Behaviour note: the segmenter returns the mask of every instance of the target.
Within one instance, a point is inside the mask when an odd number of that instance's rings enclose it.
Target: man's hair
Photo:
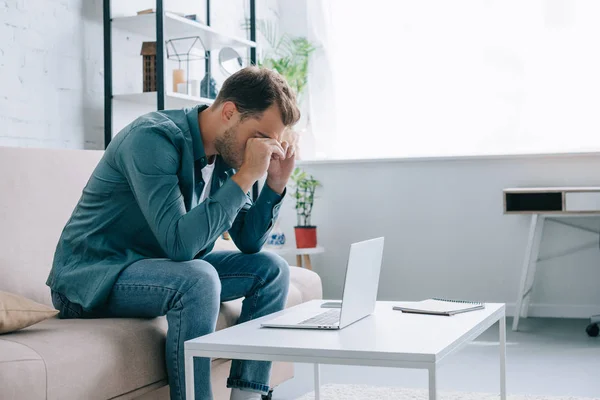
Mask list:
[[[258,118],[268,108],[274,104],[278,106],[283,124],[289,126],[294,125],[300,118],[300,112],[296,103],[296,96],[285,79],[276,72],[268,69],[251,66],[238,71],[225,80],[213,105],[219,105],[229,101],[233,102],[241,114],[241,120],[251,117]]]

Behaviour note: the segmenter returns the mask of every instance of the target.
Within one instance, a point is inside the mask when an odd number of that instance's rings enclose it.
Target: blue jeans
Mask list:
[[[52,292],[53,305],[60,311],[60,318],[156,317],[166,315],[168,323],[166,346],[166,362],[172,400],[185,399],[185,380],[184,341],[210,333],[215,330],[221,302],[245,297],[238,324],[282,310],[286,302],[289,285],[289,267],[284,259],[272,253],[264,252],[253,254],[224,251],[217,251],[208,254],[201,259],[184,262],[176,262],[165,259],[147,259],[136,262],[123,271],[116,282],[106,303],[101,307],[92,311],[83,310],[81,306],[70,302],[63,294]],[[262,361],[247,361],[233,360],[227,386],[266,394],[269,390],[271,362]],[[196,358],[194,364],[195,388],[196,399],[212,400],[210,373],[211,361],[207,358]]]

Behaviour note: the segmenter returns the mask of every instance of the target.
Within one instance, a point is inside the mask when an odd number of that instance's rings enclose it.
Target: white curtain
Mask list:
[[[308,119],[306,128],[300,136],[301,159],[329,158],[333,155],[336,139],[336,105],[333,73],[334,49],[331,42],[332,7],[331,0],[306,0],[307,12],[307,39],[315,45],[317,49],[310,59],[309,68],[309,76],[303,113]]]

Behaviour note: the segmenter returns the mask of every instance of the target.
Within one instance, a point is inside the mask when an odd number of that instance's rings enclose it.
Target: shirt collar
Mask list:
[[[206,105],[200,105],[192,108],[188,111],[186,113],[187,118],[190,129],[190,134],[191,134],[194,158],[195,161],[200,161],[203,168],[207,163],[207,159],[204,148],[200,129],[198,117],[199,113],[203,111],[209,107]]]

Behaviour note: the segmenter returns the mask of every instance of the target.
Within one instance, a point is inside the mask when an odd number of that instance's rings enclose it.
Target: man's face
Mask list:
[[[231,118],[231,126],[216,140],[215,145],[218,152],[223,158],[227,164],[234,168],[239,169],[244,161],[244,156],[248,139],[253,138],[259,138],[274,139],[281,142],[285,128],[281,119],[279,110],[277,105],[273,105],[264,111],[260,117],[256,118],[251,117],[240,121],[240,114],[235,111],[236,115]]]

